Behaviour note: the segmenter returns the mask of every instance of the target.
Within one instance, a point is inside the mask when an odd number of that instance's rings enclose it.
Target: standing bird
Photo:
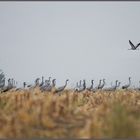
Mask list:
[[[44,85],[44,77],[42,75],[42,81],[39,86],[40,86],[40,87]]]
[[[56,79],[53,79],[52,82],[52,88],[55,88],[56,83]]]
[[[49,80],[45,80],[45,85],[43,85],[43,87],[50,87],[51,85],[51,79],[50,81],[51,77],[49,77]],[[41,87],[42,87],[42,86],[41,86]]]
[[[3,89],[1,88],[5,87],[5,79],[4,77],[1,81],[0,85],[0,89]]]
[[[122,85],[122,89],[128,89],[126,88],[130,87],[131,83],[131,77],[129,77],[129,83],[123,86]]]
[[[25,83],[27,82],[23,82],[23,88],[25,89],[27,84]]]
[[[129,39],[129,44],[131,45],[131,49],[128,50],[137,50],[138,46],[139,48],[140,43],[138,43],[135,47],[134,45]]]
[[[79,87],[79,86],[77,81],[75,88],[74,87],[74,91],[78,91]]]
[[[79,83],[79,87],[83,86],[82,85],[82,81],[80,79]]]
[[[115,85],[109,88],[103,89],[106,91],[115,91],[118,85],[117,82],[118,84],[118,80],[116,80]]]
[[[99,89],[101,85],[102,80],[99,80],[99,83],[97,87],[95,87],[95,89]]]
[[[105,85],[105,79],[103,79],[103,84],[101,86],[101,83],[98,87],[98,89],[102,89]]]
[[[90,91],[93,89],[94,81],[95,80],[91,80],[91,86],[87,88],[86,89]]]
[[[83,85],[80,86],[78,90],[75,91],[81,92],[85,90],[86,88],[86,82],[87,81],[83,80]]]
[[[118,82],[116,89],[117,88],[120,86],[121,82]]]
[[[102,80],[99,80],[99,84],[94,88],[93,87],[92,91],[95,92],[100,88]]]
[[[14,83],[16,83],[14,79],[12,77],[12,87],[15,88],[16,88],[16,84]]]
[[[35,87],[39,86],[39,82],[40,78],[37,78],[35,81]]]
[[[82,89],[82,80],[80,80],[78,85],[78,81],[77,83],[77,87],[75,89],[77,92],[81,87]]]
[[[2,92],[6,92],[12,89],[13,87],[11,83],[11,79],[9,77],[8,81],[8,85],[7,86],[3,88]]]
[[[52,82],[51,91],[54,93],[56,89],[55,90],[56,83],[56,79],[53,79]]]
[[[54,91],[57,93],[62,91],[66,88],[67,84],[67,81],[68,83],[69,79],[67,79],[64,86],[60,87],[59,87]]]
[[[57,79],[53,79],[52,81],[52,85],[48,85],[48,80],[45,80],[45,85],[41,86],[40,89],[42,92],[45,91],[52,91],[55,87],[56,83],[55,85],[55,80]]]
[[[51,77],[49,77],[48,84],[49,85],[51,85]]]

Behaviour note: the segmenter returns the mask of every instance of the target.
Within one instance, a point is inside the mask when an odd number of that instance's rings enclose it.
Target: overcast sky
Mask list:
[[[57,85],[62,85],[68,77],[70,79],[69,86],[73,86],[79,79],[86,79],[89,85],[91,79],[94,79],[97,85],[99,79],[105,78],[108,85],[117,79],[124,84],[128,82],[128,77],[131,76],[133,84],[138,85],[138,81],[140,80],[140,50],[134,51],[127,50],[131,47],[128,42],[129,38],[134,44],[140,43],[140,2],[73,2],[41,2],[0,2],[0,67],[5,73],[7,78],[12,77],[20,83],[24,81],[31,83],[37,77],[45,76],[46,80],[50,76],[57,79]]]

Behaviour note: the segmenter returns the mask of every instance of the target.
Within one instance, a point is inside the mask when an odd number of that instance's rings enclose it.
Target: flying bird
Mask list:
[[[129,44],[131,45],[131,49],[128,50],[137,50],[137,49],[140,45],[140,43],[139,43],[135,46],[129,39]]]

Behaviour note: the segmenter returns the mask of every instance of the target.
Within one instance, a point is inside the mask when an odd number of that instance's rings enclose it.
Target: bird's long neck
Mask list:
[[[129,77],[129,87],[131,84],[131,79]]]
[[[102,86],[101,85],[101,81],[100,79],[98,87]]]
[[[105,84],[105,80],[103,80],[103,87]]]
[[[117,86],[118,81],[116,81],[115,89]]]
[[[91,83],[91,87],[90,87],[92,90],[94,83],[94,81],[92,79]]]
[[[81,79],[80,81],[80,85],[79,85],[81,88]]]
[[[50,84],[51,78],[50,76],[48,81]]]
[[[53,80],[52,83],[52,87],[55,87],[56,83],[55,85],[55,80]]]
[[[12,85],[11,84],[11,79],[9,79],[8,82],[8,86]]]
[[[44,77],[42,77],[42,83],[44,83]]]
[[[36,86],[40,85],[39,84],[39,80],[37,79],[35,83]]]
[[[83,84],[83,88],[85,91],[86,87],[86,83],[84,79]]]
[[[67,79],[64,86],[65,88],[67,85],[67,81],[68,83]]]
[[[24,89],[26,87],[26,83],[24,81],[23,85]]]

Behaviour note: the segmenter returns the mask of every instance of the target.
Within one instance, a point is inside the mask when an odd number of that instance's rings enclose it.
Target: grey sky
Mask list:
[[[97,83],[100,78],[106,78],[109,86],[111,81],[118,79],[124,83],[128,82],[128,76],[132,77],[133,84],[138,85],[138,81],[140,80],[140,50],[136,51],[128,51],[129,45],[128,40],[130,39],[135,44],[140,43],[140,2],[88,2],[83,2],[0,2],[0,68],[6,73],[6,77],[13,77],[20,82],[26,81],[30,83],[37,77],[41,77],[43,75],[47,78],[51,76],[57,79],[57,85],[63,84],[68,77],[70,80],[70,85],[74,84],[81,79],[87,79],[89,83],[92,78]]]

